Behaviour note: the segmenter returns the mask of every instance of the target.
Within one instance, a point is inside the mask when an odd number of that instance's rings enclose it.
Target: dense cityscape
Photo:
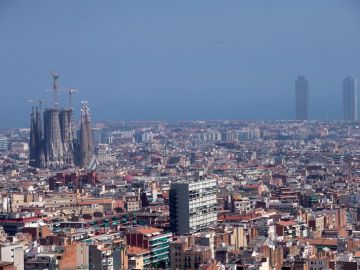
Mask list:
[[[309,84],[305,76],[299,76],[295,82],[294,121],[187,121],[168,122],[158,121],[109,121],[91,124],[90,105],[83,101],[79,120],[74,119],[72,97],[76,90],[61,90],[69,96],[69,103],[63,107],[59,103],[58,75],[53,72],[53,104],[43,109],[43,100],[32,100],[29,127],[1,130],[0,137],[0,212],[0,269],[14,270],[67,269],[87,269],[102,270],[137,269],[268,270],[296,270],[359,269],[360,265],[360,143],[360,126],[357,120],[357,87],[355,78],[346,77],[343,82],[343,99],[344,121],[311,121],[308,117]]]

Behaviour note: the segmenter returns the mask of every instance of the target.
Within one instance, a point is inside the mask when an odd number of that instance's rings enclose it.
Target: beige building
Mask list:
[[[125,196],[125,206],[127,211],[129,212],[136,211],[140,210],[141,206],[140,197],[141,196],[133,194],[135,195],[129,195]]]
[[[24,249],[22,245],[20,244],[5,243],[0,246],[0,261],[5,262],[9,262],[13,263],[17,270],[23,270],[24,268]]]
[[[215,245],[216,247],[220,247],[224,244],[229,246],[233,246],[235,250],[238,250],[242,248],[247,246],[247,241],[246,234],[243,226],[225,226],[221,228],[219,228],[219,227],[215,229],[216,234],[215,237]]]
[[[171,269],[177,270],[186,269],[188,270],[193,269],[199,269],[200,265],[208,262],[212,259],[212,255],[211,248],[208,246],[193,245],[193,237],[181,236],[176,239],[175,241],[170,244],[170,259]]]
[[[149,260],[150,256],[150,252],[148,249],[144,249],[139,247],[132,246],[127,249],[128,261],[128,265],[129,269],[137,270],[141,270],[144,269],[145,266],[144,261]]]

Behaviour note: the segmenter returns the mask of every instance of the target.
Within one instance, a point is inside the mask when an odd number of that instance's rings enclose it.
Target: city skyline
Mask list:
[[[274,0],[122,1],[61,0],[0,1],[0,177],[0,270],[86,269],[91,270],[321,270],[360,270],[360,121],[358,115],[357,81],[360,77],[360,15],[360,0],[306,0],[300,1]]]
[[[251,121],[263,121],[302,120],[317,121],[315,120],[324,121],[358,121],[358,113],[357,106],[358,108],[357,87],[357,79],[351,76],[347,76],[343,81],[342,88],[338,90],[341,95],[341,102],[338,102],[337,107],[342,110],[342,114],[335,118],[331,118],[327,115],[326,117],[320,117],[318,118],[313,116],[313,112],[311,108],[309,108],[309,103],[313,103],[314,101],[311,94],[313,90],[309,90],[309,81],[306,76],[299,75],[295,81],[295,91],[294,92],[292,112],[290,116],[285,118],[274,118],[268,117],[251,119],[253,118],[244,118],[240,116],[237,118],[203,118],[173,119],[161,118],[147,119],[146,117],[137,119],[127,118],[98,119],[97,117],[96,122],[117,121],[163,121],[167,122],[186,121],[195,121],[202,120],[206,121],[215,120],[224,121],[228,120]],[[350,98],[349,94],[346,96],[344,92],[345,86],[345,80],[351,78],[354,82],[354,87],[355,91]],[[299,96],[295,93],[302,87],[297,87],[297,83],[304,79],[306,83],[306,91]],[[28,103],[41,102],[42,104],[51,103],[50,97],[48,100],[44,99],[32,100],[31,99],[27,100]],[[57,105],[64,104],[64,109],[66,106],[66,94],[61,97],[62,102]],[[350,103],[353,107],[350,112],[346,112],[345,105]],[[345,113],[354,115],[354,117],[348,119]],[[12,126],[10,127],[1,127],[4,128],[15,128],[21,126]],[[62,92],[76,91],[78,90],[62,90]],[[81,117],[81,111],[77,116]],[[81,122],[77,123],[80,127]]]
[[[252,119],[235,118],[227,119],[216,118],[212,119],[174,119],[168,122],[176,121],[216,120],[247,120],[251,121],[253,120],[258,121],[266,120],[311,120],[335,120],[356,121],[358,118],[358,113],[357,106],[358,108],[357,89],[357,79],[351,76],[347,76],[343,79],[341,92],[342,98],[342,103],[337,105],[343,110],[341,117],[334,119],[324,118],[313,118],[308,116],[312,113],[309,109],[309,102],[311,102],[311,90],[309,90],[309,81],[305,75],[298,75],[295,81],[294,102],[292,117],[281,119],[270,119],[266,118]],[[120,120],[127,121],[146,121],[146,119],[103,119],[98,121],[116,121]],[[42,102],[38,106],[47,102],[51,104],[50,100],[40,99],[38,100],[28,100],[29,103]],[[72,93],[77,92],[77,90],[72,90],[62,89],[61,92],[67,92],[72,91],[71,94],[71,101],[74,97]],[[164,119],[152,119],[149,121],[167,121]],[[65,99],[62,97],[62,103],[66,103]],[[56,103],[56,106],[60,106],[60,103]]]

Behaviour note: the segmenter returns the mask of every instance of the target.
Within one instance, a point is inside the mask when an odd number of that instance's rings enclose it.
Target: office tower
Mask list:
[[[308,82],[305,76],[299,76],[295,82],[295,86],[296,110],[296,120],[308,120]]]
[[[94,162],[94,153],[92,133],[90,117],[90,111],[87,102],[82,102],[81,116],[80,123],[80,128],[77,149],[78,154],[77,161],[77,165],[83,168],[87,168],[91,167]]]
[[[346,121],[356,121],[357,119],[357,81],[353,77],[347,76],[343,81],[343,99],[344,119]]]
[[[184,180],[172,183],[171,186],[169,196],[170,220],[170,230],[175,233],[180,235],[202,231],[217,223],[217,197],[216,199],[217,185],[216,180],[205,178],[200,172],[195,178],[188,180]]]

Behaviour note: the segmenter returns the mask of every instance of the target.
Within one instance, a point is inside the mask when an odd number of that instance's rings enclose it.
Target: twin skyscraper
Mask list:
[[[347,122],[355,121],[358,119],[357,106],[357,81],[353,77],[347,76],[343,81],[343,91],[342,89],[343,104],[344,120]],[[295,114],[296,120],[308,120],[308,115],[309,87],[309,83],[305,76],[298,76],[295,82]]]

